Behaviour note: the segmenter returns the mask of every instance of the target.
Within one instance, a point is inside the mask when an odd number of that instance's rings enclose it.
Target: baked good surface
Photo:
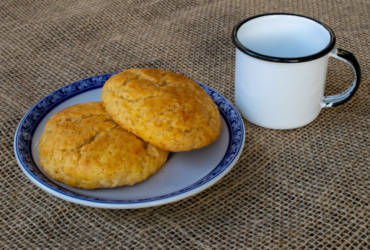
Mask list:
[[[182,75],[173,73],[169,71],[156,69],[128,69],[109,78],[103,87],[101,99],[104,107],[109,116],[123,128],[143,139],[145,141],[165,150],[174,152],[183,151],[200,148],[208,145],[217,139],[220,133],[221,127],[221,120],[218,108],[214,103],[211,98],[200,86],[190,79]]]
[[[106,113],[100,101],[74,105],[60,111],[50,118],[45,127],[39,143],[39,157],[40,163],[45,172],[52,178],[65,183],[70,186],[87,189],[104,188],[110,188],[134,184],[143,181],[156,172],[166,161],[169,152],[153,146],[145,142],[131,133],[124,130],[115,123]]]

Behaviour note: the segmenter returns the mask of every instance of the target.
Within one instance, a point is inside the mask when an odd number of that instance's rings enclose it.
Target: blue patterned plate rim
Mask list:
[[[160,205],[180,200],[202,191],[215,183],[231,170],[240,156],[244,145],[245,137],[244,125],[241,116],[233,105],[224,97],[216,91],[198,82],[197,83],[207,92],[218,107],[222,116],[227,124],[229,135],[229,142],[227,150],[222,160],[213,170],[200,180],[190,185],[175,192],[151,198],[132,200],[109,200],[91,197],[73,192],[58,185],[50,180],[40,171],[35,162],[32,155],[31,148],[33,135],[41,120],[53,109],[65,101],[77,95],[102,87],[107,79],[117,73],[110,73],[87,78],[67,85],[51,93],[35,104],[25,115],[19,124],[14,139],[14,149],[17,160],[22,170],[31,181],[44,190],[60,198],[79,204],[96,207],[111,208],[136,208]]]

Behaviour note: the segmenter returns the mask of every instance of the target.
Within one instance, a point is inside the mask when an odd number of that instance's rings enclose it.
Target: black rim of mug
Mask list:
[[[288,13],[267,13],[269,14],[256,15],[241,21],[234,28],[232,32],[232,42],[238,49],[246,54],[259,59],[267,61],[286,63],[297,63],[311,61],[322,57],[323,56],[328,54],[334,48],[336,40],[336,36],[330,27],[323,23],[312,18],[305,16],[296,14]],[[253,19],[265,16],[269,16],[271,15],[287,15],[300,17],[309,19],[321,25],[329,32],[330,36],[330,41],[326,47],[322,50],[317,53],[310,55],[302,57],[287,58],[277,57],[270,56],[261,54],[247,48],[241,44],[237,38],[237,33],[240,27],[245,23]]]

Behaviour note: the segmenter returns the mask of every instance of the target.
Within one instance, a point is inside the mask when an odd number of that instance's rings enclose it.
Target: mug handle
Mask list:
[[[342,93],[337,95],[324,97],[323,102],[323,107],[334,107],[343,104],[349,100],[354,95],[358,88],[361,80],[361,71],[360,66],[355,56],[350,52],[343,49],[338,48],[331,51],[329,55],[334,58],[338,59],[347,63],[350,64],[355,74],[355,78],[353,82],[349,88]]]

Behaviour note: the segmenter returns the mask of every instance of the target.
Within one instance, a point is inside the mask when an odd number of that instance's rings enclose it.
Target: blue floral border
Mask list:
[[[218,107],[227,124],[230,135],[229,143],[227,151],[224,157],[215,169],[202,179],[191,185],[178,191],[164,195],[146,199],[128,200],[121,201],[113,200],[106,200],[87,196],[75,193],[56,184],[48,179],[38,168],[33,159],[32,154],[31,147],[33,135],[40,121],[56,106],[68,99],[81,93],[102,87],[108,78],[117,73],[112,73],[92,77],[75,82],[59,89],[45,97],[31,108],[21,121],[15,135],[15,152],[24,170],[26,171],[41,184],[53,190],[62,194],[77,199],[97,203],[122,204],[129,204],[158,201],[179,195],[188,192],[201,186],[215,178],[227,169],[237,156],[242,147],[244,136],[244,126],[241,118],[233,105],[219,93],[200,83],[198,83],[212,98],[215,103]]]

